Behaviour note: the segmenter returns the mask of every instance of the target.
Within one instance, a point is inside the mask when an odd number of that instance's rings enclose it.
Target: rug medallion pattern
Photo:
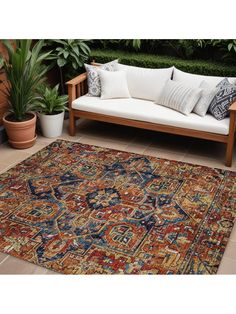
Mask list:
[[[161,159],[72,142],[58,140],[0,176],[0,251],[65,274],[212,274],[216,273],[226,246],[236,215],[236,173],[234,172]]]

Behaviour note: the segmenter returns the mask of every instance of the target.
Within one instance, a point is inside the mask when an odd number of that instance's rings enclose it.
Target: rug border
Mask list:
[[[43,147],[36,152],[24,159],[15,164],[11,167],[5,171],[1,172],[0,171],[0,176],[5,173],[6,173],[10,170],[23,162],[27,161],[27,160],[36,155],[41,151],[48,147],[57,142],[66,142],[84,145],[86,145],[107,150],[111,150],[117,152],[124,152],[132,154],[141,156],[145,156],[158,159],[159,160],[163,160],[169,162],[175,162],[183,164],[191,165],[192,166],[201,167],[209,169],[213,169],[217,170],[224,171],[224,173],[229,172],[227,173],[232,173],[236,174],[236,170],[232,170],[215,167],[212,167],[204,165],[198,164],[194,164],[189,162],[174,160],[175,159],[170,159],[154,156],[142,153],[138,153],[132,152],[125,150],[121,150],[107,147],[90,144],[84,143],[78,142],[80,141],[76,141],[61,139],[59,138]]]

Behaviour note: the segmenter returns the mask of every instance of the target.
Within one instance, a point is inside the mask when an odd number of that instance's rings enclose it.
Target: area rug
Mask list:
[[[212,274],[216,273],[226,246],[236,215],[236,173],[228,171],[120,151],[66,141],[58,140],[48,146],[0,176],[0,251],[61,273],[70,274]]]

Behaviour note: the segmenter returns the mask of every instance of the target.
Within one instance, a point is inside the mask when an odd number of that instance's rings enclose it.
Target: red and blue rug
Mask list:
[[[58,140],[53,143],[0,176],[0,251],[61,273],[70,274],[216,274],[236,217],[236,173],[228,171],[141,155],[77,143]]]

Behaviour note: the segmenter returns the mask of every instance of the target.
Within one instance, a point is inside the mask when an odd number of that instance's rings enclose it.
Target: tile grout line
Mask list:
[[[9,255],[7,255],[0,263],[0,267],[9,257]],[[4,254],[5,254],[5,253],[4,252]]]

